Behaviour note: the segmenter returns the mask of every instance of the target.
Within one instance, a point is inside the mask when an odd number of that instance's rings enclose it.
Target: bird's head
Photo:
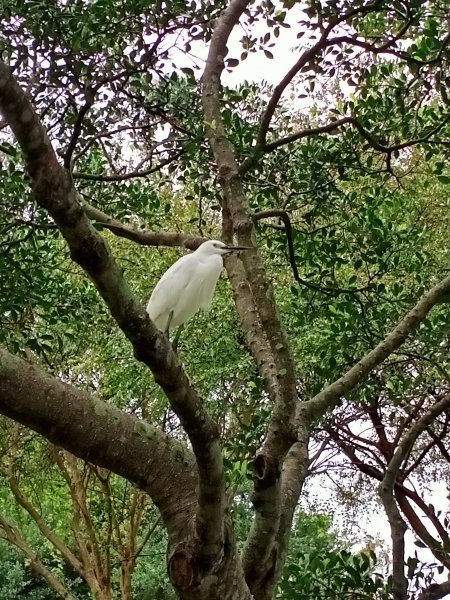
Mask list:
[[[221,241],[217,240],[208,240],[199,246],[196,252],[203,255],[207,256],[214,255],[224,255],[234,251],[249,249],[249,247],[238,246],[234,246],[228,245]]]

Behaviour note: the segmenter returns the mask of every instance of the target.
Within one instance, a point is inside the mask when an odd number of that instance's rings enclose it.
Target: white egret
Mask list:
[[[223,261],[222,256],[230,252],[247,249],[246,247],[229,246],[219,240],[209,240],[200,245],[196,251],[180,258],[164,273],[154,288],[147,306],[147,312],[158,329],[167,333],[172,329],[183,324],[197,313],[198,309],[209,310],[216,285],[223,267]]]

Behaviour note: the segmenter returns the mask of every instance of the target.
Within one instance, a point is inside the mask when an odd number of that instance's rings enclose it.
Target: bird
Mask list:
[[[201,309],[206,311],[210,309],[215,288],[223,267],[223,256],[231,252],[248,249],[248,247],[238,246],[230,246],[219,240],[208,240],[200,245],[197,250],[178,259],[161,277],[153,290],[147,306],[147,312],[157,328],[169,335],[169,330],[179,327],[191,318]]]

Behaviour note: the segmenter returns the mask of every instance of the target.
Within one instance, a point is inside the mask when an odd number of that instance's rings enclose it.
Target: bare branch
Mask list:
[[[63,156],[64,163],[64,167],[70,171],[72,156],[81,133],[84,118],[94,103],[95,95],[93,88],[87,88],[85,91],[85,102],[78,112],[73,128],[72,134],[67,148]]]
[[[85,570],[83,565],[71,551],[70,549],[48,525],[42,516],[37,510],[26,496],[20,487],[16,476],[13,471],[11,460],[8,466],[8,477],[9,485],[14,496],[19,505],[23,507],[35,522],[41,532],[61,555],[64,559],[80,576],[85,577]]]
[[[345,117],[332,121],[325,125],[304,129],[285,137],[266,144],[264,147],[264,152],[269,152],[279,147],[306,137],[331,132],[340,127],[353,121],[353,117]]]
[[[384,477],[378,488],[380,497],[383,503],[391,528],[393,556],[393,589],[394,597],[399,600],[407,599],[407,582],[404,571],[404,535],[406,527],[394,498],[395,485],[402,465],[407,459],[417,438],[431,423],[437,416],[450,407],[450,394],[449,394],[429,408],[420,419],[416,421],[403,437],[387,467]],[[427,530],[421,532],[429,542]],[[435,552],[434,543],[430,549]],[[406,501],[405,496],[402,501]]]
[[[169,247],[183,247],[195,250],[207,239],[196,236],[175,232],[154,232],[143,229],[138,229],[129,225],[124,224],[120,221],[98,209],[81,199],[81,203],[85,212],[90,219],[96,223],[101,225],[119,237],[125,238],[144,246]]]
[[[84,173],[75,171],[71,174],[74,180],[78,179],[94,181],[110,182],[119,181],[124,181],[135,178],[145,177],[162,169],[176,160],[181,156],[183,152],[179,151],[161,162],[157,165],[148,168],[148,169],[132,171],[127,173],[106,175],[98,174]]]
[[[368,286],[357,288],[339,288],[314,284],[300,277],[297,266],[292,234],[292,226],[289,215],[285,210],[279,209],[270,209],[254,213],[252,217],[255,222],[266,218],[277,217],[283,221],[284,227],[281,227],[286,234],[289,260],[293,276],[296,281],[309,289],[332,296],[336,296],[344,293],[351,294],[367,290]]]
[[[305,65],[324,49],[336,43],[335,39],[328,40],[328,36],[335,27],[349,18],[358,14],[364,14],[369,13],[377,9],[381,4],[380,0],[376,0],[364,6],[356,8],[342,14],[337,18],[332,21],[324,28],[320,37],[316,43],[310,48],[304,51],[300,57],[274,89],[272,95],[262,116],[258,133],[256,140],[256,148],[264,148],[266,144],[266,136],[274,113],[280,99],[286,88]]]

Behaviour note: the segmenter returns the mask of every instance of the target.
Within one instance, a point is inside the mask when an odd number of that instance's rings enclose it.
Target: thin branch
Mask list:
[[[85,577],[85,570],[82,564],[63,541],[48,525],[42,516],[20,488],[17,478],[14,472],[14,465],[13,458],[11,455],[8,467],[8,480],[10,488],[17,502],[30,516],[34,521],[42,534],[53,546],[60,554],[63,559],[82,577]]]
[[[401,143],[388,146],[383,145],[374,138],[373,135],[366,131],[355,117],[351,121],[358,131],[374,149],[386,154],[390,155],[395,151],[423,143],[428,142],[430,138],[441,130],[446,124],[450,122],[450,114],[440,121],[438,125],[422,137],[406,141]]]
[[[280,227],[286,234],[288,249],[288,255],[294,279],[303,286],[315,291],[334,296],[345,293],[351,294],[368,290],[369,286],[358,288],[338,288],[327,286],[318,285],[310,282],[300,277],[297,267],[292,232],[292,226],[289,215],[285,210],[279,209],[269,209],[257,212],[252,215],[252,219],[255,221],[261,220],[266,218],[277,217],[283,221],[284,227]]]
[[[196,236],[175,232],[154,232],[144,229],[139,229],[123,223],[91,205],[84,200],[80,200],[86,215],[93,221],[109,230],[117,236],[125,238],[144,246],[167,247],[183,247],[195,250],[207,239]]]
[[[59,596],[65,600],[77,600],[44,564],[37,554],[27,542],[21,531],[10,521],[0,513],[0,528],[4,530],[5,537],[8,541],[19,549],[29,561],[30,568],[44,579],[49,587],[55,591]]]
[[[264,147],[264,152],[269,152],[283,145],[285,145],[303,138],[330,132],[346,124],[354,122],[352,117],[344,117],[333,121],[325,125],[303,129],[287,136],[266,144]]]
[[[450,292],[450,275],[449,275],[429,290],[382,341],[371,351],[351,368],[340,378],[328,386],[313,398],[303,403],[303,414],[308,419],[313,420],[321,416],[326,410],[335,406],[341,397],[356,387],[368,374],[391,354],[397,350],[425,319],[432,308],[446,297]]]
[[[112,174],[108,175],[85,173],[76,171],[72,173],[73,180],[79,179],[92,181],[111,182],[124,181],[136,178],[145,177],[160,170],[180,157],[183,153],[183,151],[178,151],[178,152],[162,161],[157,165],[148,168],[143,170],[137,170],[122,174]]]
[[[266,144],[266,138],[272,118],[281,97],[287,87],[304,66],[316,56],[316,55],[327,47],[335,43],[334,39],[328,41],[328,36],[335,27],[355,15],[369,13],[377,9],[381,4],[380,0],[375,0],[365,6],[356,8],[342,14],[331,22],[324,28],[318,41],[310,48],[304,51],[300,57],[274,89],[271,97],[261,118],[258,134],[256,140],[256,149],[262,149]]]
[[[0,152],[1,152],[8,155],[13,157],[16,155],[16,151],[12,148],[3,144],[0,144]]]
[[[67,148],[63,156],[64,167],[69,170],[71,165],[72,157],[74,151],[82,130],[82,126],[84,118],[94,103],[95,95],[94,89],[89,87],[85,91],[85,102],[78,112],[73,128],[71,137]]]

